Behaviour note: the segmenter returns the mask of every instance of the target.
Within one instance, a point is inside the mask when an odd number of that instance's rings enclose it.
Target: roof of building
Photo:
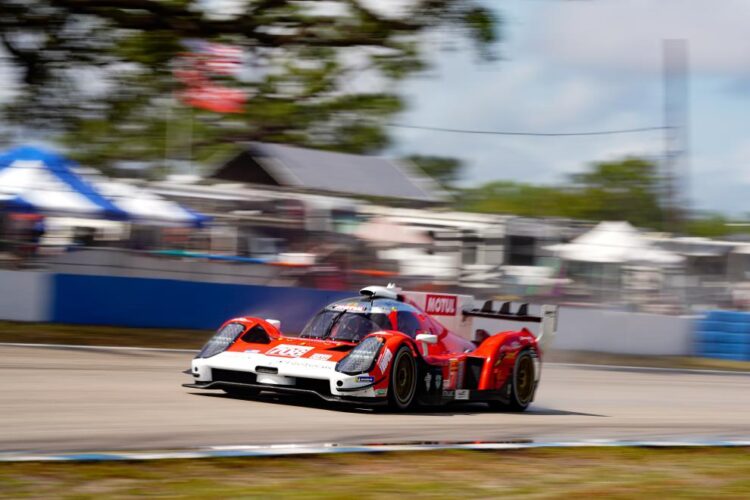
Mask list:
[[[218,169],[211,177],[250,183],[272,185],[304,190],[376,197],[404,199],[425,202],[438,202],[442,200],[442,192],[437,184],[409,163],[383,158],[317,150],[278,144],[253,142],[246,145],[245,149]]]

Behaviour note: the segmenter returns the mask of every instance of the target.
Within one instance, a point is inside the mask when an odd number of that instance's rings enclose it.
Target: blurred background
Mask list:
[[[750,160],[745,121],[749,76],[746,61],[748,3],[728,0],[720,8],[698,1],[493,2],[477,0],[310,1],[258,0],[140,0],[134,1],[0,0],[0,267],[0,319],[160,328],[214,328],[229,316],[249,313],[279,316],[292,333],[320,306],[368,284],[394,282],[406,289],[471,293],[479,298],[565,305],[569,330],[590,329],[592,334],[561,336],[561,347],[624,351],[590,337],[608,323],[613,337],[660,329],[664,345],[642,354],[704,355],[749,360],[750,342],[693,336],[693,316],[714,309],[744,310],[750,307],[750,235],[745,164]],[[639,313],[638,325],[606,321],[614,313]]]

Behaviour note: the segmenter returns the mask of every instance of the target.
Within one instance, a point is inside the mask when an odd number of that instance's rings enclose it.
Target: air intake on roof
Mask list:
[[[360,294],[367,297],[376,298],[386,298],[390,299],[397,300],[400,289],[395,286],[395,284],[391,283],[387,287],[377,286],[372,286],[366,287],[360,290]]]

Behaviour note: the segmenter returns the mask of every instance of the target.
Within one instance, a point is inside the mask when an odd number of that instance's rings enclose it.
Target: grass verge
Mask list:
[[[747,449],[703,448],[699,449],[586,448],[582,449],[530,450],[507,452],[470,452],[464,451],[310,456],[306,457],[191,460],[170,460],[153,462],[67,463],[17,463],[0,465],[0,498],[86,498],[145,496],[172,498],[384,498],[399,495],[427,498],[487,498],[494,497],[577,498],[606,496],[610,498],[747,498],[750,494],[750,462]]]
[[[194,349],[198,349],[210,338],[211,332],[202,330],[128,328],[109,326],[57,324],[49,323],[29,323],[0,321],[0,342],[27,343],[114,346]]]

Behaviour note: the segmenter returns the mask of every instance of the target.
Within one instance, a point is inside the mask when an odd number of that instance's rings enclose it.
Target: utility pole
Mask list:
[[[689,123],[688,104],[688,44],[686,39],[668,39],[663,41],[664,118],[665,133],[664,142],[665,149],[663,161],[662,176],[664,188],[665,229],[672,232],[680,232],[683,228],[683,218],[688,212],[689,195],[688,128]]]

